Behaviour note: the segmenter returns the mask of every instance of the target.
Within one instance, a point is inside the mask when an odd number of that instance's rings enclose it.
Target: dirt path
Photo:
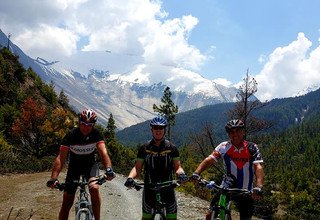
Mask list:
[[[48,189],[45,185],[50,176],[50,172],[43,172],[32,174],[21,174],[0,176],[0,220],[6,220],[10,214],[10,220],[14,219],[19,220],[31,219],[35,220],[46,219],[50,220],[57,219],[62,197],[61,191]],[[102,205],[101,213],[102,219],[115,220],[136,220],[141,218],[141,191],[127,190],[123,185],[126,178],[118,174],[115,179],[105,184],[101,187]],[[179,219],[183,219],[198,220],[203,218],[208,202],[203,200],[179,193],[177,193],[179,212]],[[73,209],[70,213],[70,219],[74,218]],[[61,177],[65,175],[62,172]]]

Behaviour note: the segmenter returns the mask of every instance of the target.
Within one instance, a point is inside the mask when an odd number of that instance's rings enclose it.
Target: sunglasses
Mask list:
[[[95,124],[93,123],[92,123],[80,122],[80,124],[88,127],[91,127]]]
[[[164,126],[152,126],[152,129],[155,130],[161,130],[165,128]]]

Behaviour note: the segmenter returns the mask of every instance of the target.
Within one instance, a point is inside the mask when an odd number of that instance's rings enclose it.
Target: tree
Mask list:
[[[65,90],[61,90],[58,98],[58,102],[62,105],[60,106],[67,107],[69,106],[69,101],[67,96],[64,91]]]
[[[246,135],[252,133],[260,131],[265,129],[271,126],[271,124],[263,120],[257,118],[253,116],[252,112],[257,109],[266,106],[253,96],[258,90],[258,84],[255,79],[249,75],[249,71],[247,70],[246,76],[243,80],[243,83],[240,87],[238,92],[236,96],[238,100],[236,103],[235,108],[231,110],[227,113],[231,119],[240,119],[244,122],[245,126]]]
[[[178,112],[178,106],[174,104],[174,103],[171,98],[172,94],[169,87],[166,87],[164,91],[164,94],[162,98],[161,97],[161,101],[163,104],[158,107],[155,103],[153,106],[153,109],[154,111],[159,113],[161,116],[165,117],[168,122],[168,137],[170,140],[171,136],[171,126],[174,126],[175,122],[175,116]]]
[[[21,115],[14,122],[12,126],[12,133],[15,138],[17,142],[16,149],[24,155],[36,156],[36,158],[40,158],[43,154],[44,149],[43,145],[45,138],[41,130],[41,125],[45,122],[46,118],[47,111],[45,107],[31,98],[32,97],[28,97],[21,106]]]
[[[108,120],[108,124],[107,124],[105,137],[108,139],[114,139],[115,137],[115,129],[116,131],[115,121],[111,112]]]

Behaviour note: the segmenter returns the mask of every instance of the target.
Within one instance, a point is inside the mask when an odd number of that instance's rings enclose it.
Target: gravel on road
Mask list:
[[[62,191],[47,188],[46,183],[50,176],[50,172],[40,172],[42,173],[24,174],[10,174],[0,176],[0,219],[14,220],[24,220],[28,219],[37,220],[53,220],[58,218],[58,213],[61,205],[62,197]],[[124,185],[125,177],[121,175],[117,175],[117,177],[101,186],[101,191],[102,203],[101,214],[102,220],[137,220],[141,219],[141,207],[142,191],[128,190]],[[177,193],[178,205],[179,208],[178,213],[178,219],[188,219],[193,220],[204,219],[205,212],[209,203],[196,197],[189,196],[182,193]],[[70,213],[69,219],[74,219],[74,208]],[[65,177],[65,173],[60,173],[60,182]]]

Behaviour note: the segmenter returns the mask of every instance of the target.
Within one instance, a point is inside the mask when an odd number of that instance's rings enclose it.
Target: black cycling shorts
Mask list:
[[[91,166],[82,167],[80,166],[69,166],[67,173],[65,183],[66,181],[66,186],[64,191],[68,193],[69,194],[75,194],[77,187],[73,182],[79,180],[81,175],[84,175],[87,181],[92,177],[100,176],[99,175],[99,167],[98,163],[96,163]]]
[[[166,214],[170,216],[176,216],[177,212],[177,206],[175,192],[173,187],[169,187],[167,188],[163,188],[161,191],[161,201],[166,204],[165,205],[166,209]],[[156,192],[153,190],[145,188],[143,192],[142,206],[143,216],[147,218],[152,215],[151,214],[155,211],[153,211],[156,206]]]

